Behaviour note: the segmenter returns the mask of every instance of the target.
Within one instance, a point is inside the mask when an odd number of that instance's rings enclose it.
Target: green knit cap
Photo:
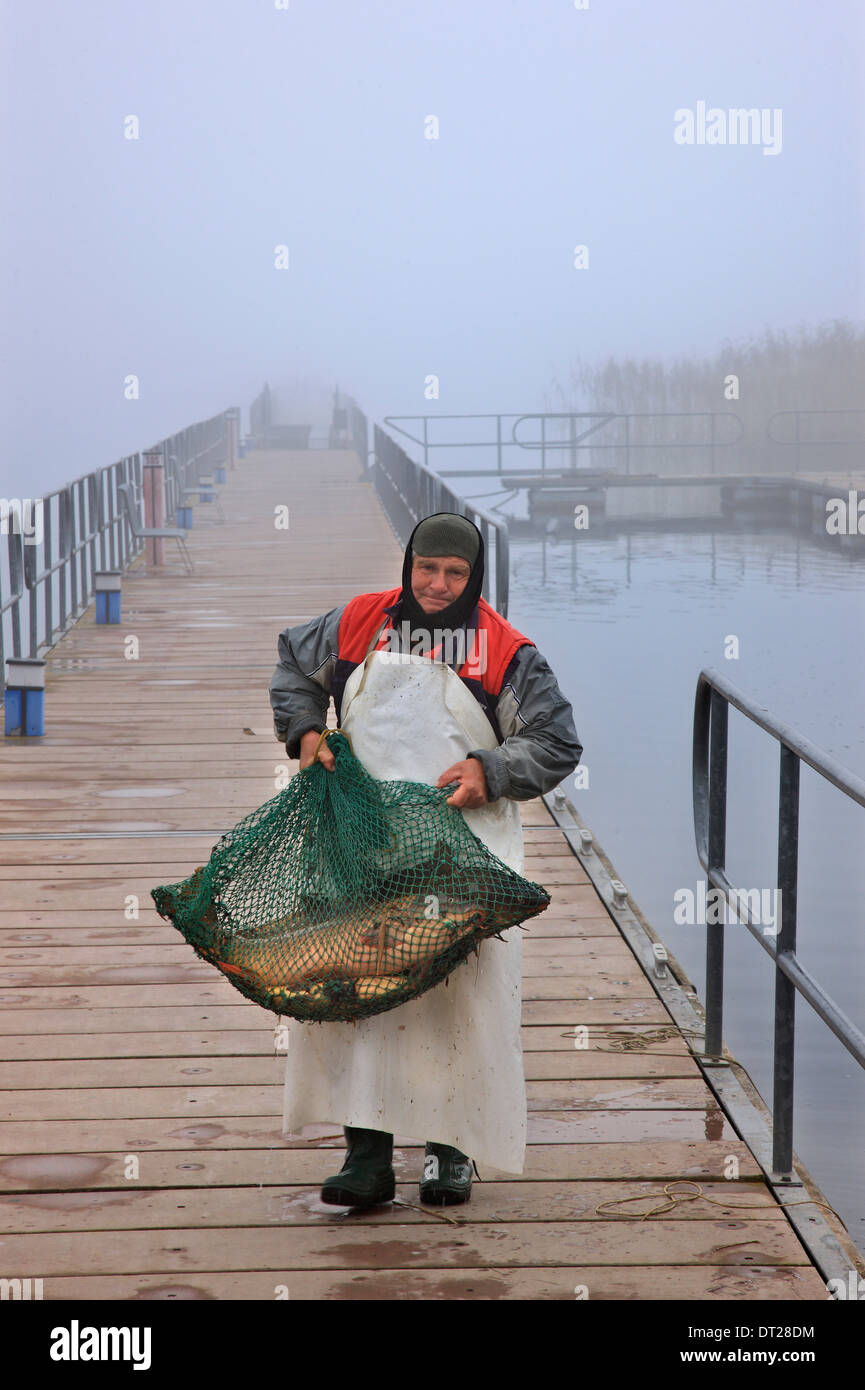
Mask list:
[[[458,514],[441,513],[432,515],[421,522],[416,529],[412,542],[412,554],[423,557],[459,556],[473,566],[478,552],[479,540],[476,528],[466,519]]]

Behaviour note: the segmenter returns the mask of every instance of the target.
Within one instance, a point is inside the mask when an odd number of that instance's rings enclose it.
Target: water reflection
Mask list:
[[[704,997],[704,927],[677,925],[673,918],[675,893],[703,878],[694,847],[691,795],[691,751],[694,691],[699,670],[709,665],[855,772],[865,776],[865,567],[860,557],[789,529],[686,529],[512,539],[510,621],[539,645],[573,705],[589,786],[568,791],[634,897]],[[801,772],[799,934],[801,959],[858,1027],[865,1026],[865,939],[859,871],[865,855],[865,812],[805,766]],[[865,1251],[865,1182],[858,1157],[865,1149],[865,1074],[801,999],[797,1003],[795,1147]],[[779,749],[774,739],[731,710],[727,863],[732,881],[748,887],[776,886]],[[726,928],[725,1040],[770,1103],[772,1092],[773,969],[761,948],[741,924]]]
[[[727,529],[679,528],[674,532],[634,530],[601,536],[562,530],[555,533],[541,532],[536,538],[511,540],[512,602],[514,585],[522,581],[562,589],[560,602],[564,604],[567,593],[604,594],[636,584],[647,567],[675,561],[679,567],[669,578],[673,589],[683,582],[698,579],[712,586],[741,580],[748,574],[760,573],[765,580],[775,578],[795,588],[807,585],[828,593],[849,586],[865,590],[865,553],[819,543],[798,532],[769,527],[744,534],[739,526]]]

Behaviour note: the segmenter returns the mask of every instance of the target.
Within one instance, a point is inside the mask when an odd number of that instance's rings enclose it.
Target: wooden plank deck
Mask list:
[[[4,1060],[0,1122],[0,1275],[43,1279],[45,1299],[273,1299],[279,1285],[294,1299],[568,1299],[584,1289],[591,1299],[826,1300],[825,1286],[755,1162],[709,1090],[687,1046],[541,800],[523,804],[528,876],[547,885],[554,904],[525,934],[523,1034],[530,1140],[522,1179],[483,1169],[469,1205],[436,1213],[417,1202],[422,1148],[396,1136],[397,1204],[351,1214],[319,1203],[317,1185],[341,1163],[342,1128],[323,1124],[289,1139],[280,1133],[284,1055],[274,1054],[274,1017],[246,1001],[157,917],[149,888],[184,876],[207,857],[218,833],[273,795],[280,766],[293,767],[274,738],[267,691],[281,628],[398,579],[402,553],[353,453],[269,451],[247,457],[223,488],[224,527],[199,505],[190,542],[197,573],[187,579],[169,547],[160,570],[137,565],[124,581],[122,625],[96,627],[91,609],[49,656],[45,739],[4,743],[0,843],[0,1046]],[[290,529],[274,529],[274,507],[290,506]],[[575,1048],[575,1026],[589,1025],[590,1048]],[[693,1198],[673,1204],[663,1194],[671,1182]],[[738,1180],[723,1177],[731,1155],[739,1160]],[[140,642],[137,659],[124,655],[130,634]],[[609,1202],[638,1196],[644,1201],[610,1210]],[[635,1217],[658,1204],[671,1208],[641,1221]]]

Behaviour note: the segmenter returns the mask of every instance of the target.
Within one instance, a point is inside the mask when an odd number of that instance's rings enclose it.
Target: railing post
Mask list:
[[[98,492],[98,481],[96,473],[88,475],[88,522],[90,578],[89,584],[85,578],[85,594],[90,594],[93,584],[93,579],[98,565],[97,556],[97,541],[99,533],[100,519]]]
[[[73,619],[78,613],[78,576],[79,556],[78,545],[83,537],[83,492],[81,480],[77,480],[69,486],[70,511],[71,545],[69,569],[70,573],[70,611]]]
[[[141,470],[125,459],[112,468],[109,480],[108,508],[111,519],[109,569],[125,569],[129,564],[135,542],[132,538],[130,521],[120,501],[119,488],[123,483],[133,483],[133,495],[138,496],[137,478],[136,474]],[[140,455],[135,455],[136,460],[140,463]]]
[[[44,508],[44,520],[42,550],[43,558],[43,568],[47,570],[52,567],[54,551],[54,530],[52,520],[52,510],[50,500]],[[53,641],[55,627],[54,620],[53,575],[46,580],[43,589],[44,621],[45,642],[50,645]]]
[[[710,869],[724,869],[726,853],[726,803],[728,708],[726,700],[713,687],[710,700],[709,796],[708,819],[708,862]],[[724,922],[709,923],[707,911],[706,936],[706,1025],[704,1051],[709,1057],[721,1059],[723,1046]]]
[[[496,608],[502,616],[507,618],[509,601],[509,537],[506,522],[496,528],[496,568],[497,572],[496,589]]]
[[[782,955],[795,953],[797,924],[798,834],[799,806],[799,757],[782,742],[780,750],[778,881],[781,928],[776,940],[774,1032],[773,1134],[773,1167],[775,1180],[789,1181],[792,1174],[794,1089],[795,1003],[796,986],[778,966],[777,961]]]
[[[73,545],[70,537],[68,512],[70,504],[71,487],[67,487],[43,499],[42,513],[43,523],[42,537],[38,547],[25,541],[23,549],[23,583],[26,590],[29,622],[30,658],[36,658],[41,647],[52,644],[54,635],[52,598],[55,576],[49,573],[55,560],[65,561],[73,552]],[[65,602],[68,566],[64,563],[55,573],[59,601],[64,614],[61,629],[65,622]],[[59,546],[55,558],[54,551],[55,534],[52,528],[52,500],[56,495],[59,524]],[[40,597],[44,622],[40,641]]]
[[[482,585],[482,596],[489,602],[491,602],[491,580],[489,558],[489,525],[484,518],[479,518],[481,535],[483,540],[485,561],[484,568],[484,573]]]
[[[163,528],[165,523],[164,464],[161,450],[152,450],[144,452],[143,476],[144,522],[146,528]],[[161,565],[163,561],[163,540],[151,538],[146,541],[146,560],[149,565]]]
[[[24,588],[24,552],[22,535],[11,528],[7,534],[8,560],[10,579],[10,593],[15,596],[15,601],[11,609],[12,655],[17,658],[21,656],[21,616],[20,612],[21,598]],[[5,662],[6,656],[4,648],[3,657]],[[1,670],[5,671],[5,665]]]

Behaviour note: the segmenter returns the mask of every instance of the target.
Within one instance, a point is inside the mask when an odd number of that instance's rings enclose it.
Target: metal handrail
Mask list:
[[[811,448],[842,448],[856,452],[857,472],[865,466],[865,441],[862,437],[850,439],[802,438],[802,422],[807,417],[819,416],[825,418],[845,416],[859,417],[860,424],[865,424],[865,409],[860,408],[833,409],[801,409],[776,412],[768,419],[766,431],[769,440],[783,449],[793,448],[795,452],[795,473],[802,472],[802,451]],[[793,419],[794,433],[792,438],[779,438],[774,431],[775,423],[786,418]],[[821,459],[814,464],[819,471],[826,472],[825,463]]]
[[[372,481],[398,536],[405,545],[414,526],[424,517],[439,511],[453,511],[467,517],[477,525],[483,537],[486,557],[490,555],[490,537],[495,537],[495,598],[490,597],[490,564],[486,563],[482,594],[503,617],[507,617],[509,592],[509,528],[503,517],[476,506],[458,494],[433,470],[411,459],[387,433],[376,424],[374,431],[374,461]]]
[[[692,772],[695,837],[699,861],[713,887],[717,888],[775,963],[773,1118],[773,1167],[781,1179],[792,1175],[794,1083],[795,995],[798,990],[860,1065],[865,1068],[865,1036],[830,997],[796,956],[799,807],[799,766],[802,761],[860,805],[865,806],[865,782],[785,722],[780,720],[710,667],[700,672],[695,695]],[[778,869],[781,927],[776,939],[768,941],[742,906],[743,892],[730,883],[726,868],[727,730],[730,704],[780,743]],[[722,1060],[724,923],[707,924],[705,1054]]]
[[[120,484],[140,478],[140,455],[136,454],[80,478],[40,499],[42,535],[30,545],[20,532],[10,531],[3,536],[5,554],[0,554],[0,680],[5,680],[5,661],[10,644],[13,657],[22,655],[22,619],[28,631],[28,656],[35,657],[50,646],[80,617],[92,599],[94,571],[98,568],[124,568],[139,550],[117,496]],[[9,574],[8,593],[3,593],[5,572]],[[11,644],[6,637],[7,623],[11,630]]]
[[[740,417],[731,412],[696,411],[627,413],[607,411],[572,411],[561,412],[392,416],[384,417],[384,424],[424,449],[424,466],[429,467],[429,451],[433,449],[456,448],[495,448],[497,452],[496,473],[507,477],[509,471],[503,467],[503,450],[509,447],[541,451],[541,469],[545,471],[547,450],[568,450],[571,454],[571,471],[576,471],[576,455],[579,450],[608,449],[624,450],[626,461],[625,473],[630,474],[630,450],[681,448],[709,450],[713,473],[715,466],[715,449],[733,447],[743,438],[744,426]],[[707,420],[709,437],[701,441],[666,441],[659,443],[631,439],[631,420],[677,420],[690,418]],[[430,439],[430,423],[442,423],[456,420],[492,420],[496,422],[496,438],[489,440],[438,441]],[[626,439],[615,443],[582,442],[613,421],[625,421]],[[540,438],[534,441],[517,438],[517,429],[525,421],[540,421]],[[549,438],[546,431],[547,421],[568,421],[569,437],[559,439]],[[735,432],[732,439],[717,438],[717,420],[733,422]],[[422,421],[423,435],[414,434],[402,427],[404,422]],[[502,424],[512,420],[510,439],[505,437]],[[577,421],[596,421],[577,432]]]
[[[512,441],[520,447],[528,449],[613,448],[677,448],[730,447],[743,437],[744,427],[741,418],[731,412],[691,411],[671,412],[559,412],[531,413],[516,417],[512,430]],[[678,420],[687,418],[704,419],[710,421],[710,438],[701,442],[687,441],[639,442],[628,439],[625,444],[619,443],[606,444],[594,442],[584,446],[580,441],[613,420],[625,420],[629,429],[631,420],[648,419]],[[557,441],[544,439],[546,421],[557,419],[572,421],[589,418],[598,420],[597,424],[585,430],[582,435]],[[542,438],[536,442],[519,440],[516,433],[518,426],[526,421],[542,421]],[[715,422],[719,419],[731,421],[738,427],[733,439],[723,440],[714,437]]]
[[[845,440],[831,439],[800,439],[799,421],[806,416],[859,416],[865,425],[865,409],[860,408],[838,409],[800,409],[776,412],[771,415],[767,423],[767,437],[773,442],[787,446],[808,445],[861,445],[865,442],[862,438]],[[796,431],[794,439],[780,439],[773,432],[773,423],[787,417],[794,419]]]
[[[197,486],[202,476],[211,475],[218,464],[226,462],[227,444],[225,421],[226,412],[204,423],[204,430],[194,425],[156,447],[155,452],[162,452],[164,461],[165,504],[166,518],[172,518],[177,508],[183,505],[184,494]]]
[[[7,655],[22,656],[22,627],[27,631],[28,656],[40,657],[80,618],[93,599],[96,569],[126,569],[144,547],[134,536],[118,488],[131,483],[138,493],[142,483],[142,459],[144,452],[160,452],[166,460],[166,495],[169,506],[175,499],[177,479],[209,470],[227,455],[226,411],[205,421],[196,422],[147,451],[139,452],[81,477],[39,499],[42,535],[31,544],[18,529],[8,528],[0,536],[0,682],[5,681]]]
[[[254,438],[262,437],[267,431],[272,421],[273,412],[272,397],[269,385],[266,381],[261,391],[249,407],[250,435]]]
[[[337,387],[334,391],[330,429],[328,439],[329,448],[344,447],[349,441],[361,459],[365,469],[369,459],[368,423],[367,418],[354,398]]]

